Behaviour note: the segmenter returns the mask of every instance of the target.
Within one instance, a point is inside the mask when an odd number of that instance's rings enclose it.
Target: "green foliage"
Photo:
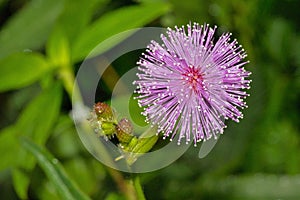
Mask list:
[[[125,7],[108,13],[92,24],[81,34],[74,45],[74,48],[72,52],[73,60],[76,61],[80,60],[87,56],[87,54],[91,52],[95,46],[111,36],[130,29],[137,28],[146,23],[156,18],[164,13],[169,10],[168,4],[164,3],[149,3],[138,5]],[[114,45],[118,43],[125,38],[120,38],[120,40],[115,41],[111,41],[109,46],[102,47],[101,49],[97,49],[93,54],[97,53],[98,54],[110,48]],[[143,13],[147,13],[146,15]]]
[[[50,131],[59,113],[60,106],[61,100],[61,89],[60,85],[56,84],[50,89],[44,91],[33,100],[21,114],[15,125],[8,128],[4,129],[0,135],[1,139],[1,148],[2,152],[6,152],[3,158],[4,162],[1,162],[0,169],[12,168],[15,189],[18,194],[21,198],[27,198],[27,191],[30,181],[30,175],[28,172],[33,169],[35,162],[32,156],[25,152],[20,147],[18,139],[21,135],[25,135],[32,138],[36,143],[44,145],[51,132]],[[36,122],[39,121],[37,125],[33,126],[31,122]],[[10,152],[6,150],[11,149]]]
[[[66,36],[61,27],[56,27],[50,36],[46,46],[46,52],[48,56],[48,59],[53,63],[50,63],[54,66],[64,66],[62,67],[69,66],[70,64],[70,49],[68,40]]]
[[[17,53],[0,60],[0,79],[1,77],[0,90],[1,92],[14,89],[18,89],[29,85],[40,79],[45,73],[49,72],[49,68],[45,59],[42,55],[35,53]]]
[[[146,26],[174,26],[196,21],[202,23],[217,24],[220,32],[227,31],[233,32],[233,37],[238,39],[248,53],[250,62],[246,69],[253,72],[250,96],[247,100],[249,108],[245,110],[245,118],[239,124],[227,123],[228,127],[210,154],[202,159],[197,159],[199,148],[192,148],[179,160],[162,170],[142,175],[141,181],[148,199],[299,199],[300,149],[299,103],[300,99],[300,30],[299,1],[253,0],[255,1],[239,0],[227,1],[217,0],[205,1],[155,0],[114,1],[102,0],[36,0],[26,1],[22,0],[10,1],[0,0],[1,19],[0,44],[0,96],[1,110],[0,151],[1,155],[0,170],[1,199],[125,199],[129,197],[126,193],[131,188],[126,188],[127,176],[105,167],[88,153],[81,143],[69,114],[71,110],[70,103],[73,93],[74,77],[79,65],[99,43],[105,41],[89,56],[95,56],[111,49],[135,32],[129,31],[125,37],[118,37],[114,40],[106,40],[111,36],[130,29]],[[142,133],[146,125],[143,118],[136,114],[141,111],[132,97],[124,96],[113,100],[121,118],[130,116],[138,126],[133,129],[138,133]],[[141,52],[131,52],[130,56],[125,57],[112,63],[110,67],[116,73],[107,73],[107,77],[101,79],[100,84],[113,89],[112,80],[117,80],[122,74],[131,69]],[[99,93],[109,102],[110,91],[108,89]],[[73,98],[80,100],[79,96]]]
[[[24,148],[34,155],[37,160],[37,161],[55,187],[62,199],[70,199],[85,200],[90,199],[85,195],[83,194],[75,184],[69,179],[64,170],[57,159],[53,157],[50,153],[43,149],[38,146],[29,140],[24,138],[22,138],[21,143]]]
[[[84,2],[84,3],[80,0],[65,0],[64,7],[62,12],[58,19],[56,26],[58,26],[63,27],[63,31],[64,31],[69,41],[72,45],[75,43],[77,38],[86,28],[94,17],[96,12],[104,8],[105,4],[107,4],[109,0],[89,0]],[[76,22],[76,25],[74,25],[74,22]]]
[[[0,33],[0,59],[12,53],[22,51],[27,49],[30,50],[34,50],[40,48],[44,43],[47,39],[49,31],[54,24],[57,18],[62,10],[64,1],[58,0],[34,0],[25,5],[25,7],[6,22]]]

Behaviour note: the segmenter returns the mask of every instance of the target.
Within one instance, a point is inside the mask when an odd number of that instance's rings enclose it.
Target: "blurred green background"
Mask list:
[[[300,0],[233,0],[229,1],[215,0],[155,0],[125,1],[107,0],[0,0],[0,104],[0,199],[64,199],[68,198],[83,199],[125,199],[122,189],[122,183],[127,181],[129,175],[111,170],[100,163],[84,148],[75,130],[74,125],[69,116],[71,109],[71,99],[74,76],[84,58],[97,44],[116,33],[133,28],[146,26],[171,27],[192,22],[217,24],[220,32],[230,31],[246,49],[250,63],[245,67],[252,73],[251,95],[247,100],[249,107],[244,110],[244,118],[239,124],[228,122],[228,127],[212,152],[202,160],[197,157],[199,149],[191,147],[179,160],[165,168],[151,173],[141,174],[141,180],[147,199],[300,199],[300,42]],[[109,100],[110,89],[119,77],[134,66],[141,52],[135,52],[125,55],[111,65],[110,72],[100,81],[105,89],[101,93],[102,100]]]

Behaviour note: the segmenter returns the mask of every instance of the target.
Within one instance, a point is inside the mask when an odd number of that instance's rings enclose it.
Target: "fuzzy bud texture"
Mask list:
[[[116,129],[117,135],[117,137],[121,143],[129,143],[133,137],[134,137],[132,133],[133,133],[133,127],[131,123],[127,118],[124,118],[120,120]]]
[[[98,119],[101,120],[107,120],[109,121],[113,120],[114,116],[113,110],[111,108],[108,104],[101,102],[99,102],[94,105],[94,110],[96,114]]]

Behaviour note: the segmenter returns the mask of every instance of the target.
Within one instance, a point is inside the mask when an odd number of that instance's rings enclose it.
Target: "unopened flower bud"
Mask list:
[[[107,104],[103,102],[98,102],[98,103],[94,105],[94,110],[97,116],[98,120],[112,120],[114,117],[113,111],[111,107]]]
[[[132,135],[133,129],[133,127],[131,123],[127,118],[124,118],[119,121],[119,122],[116,129],[117,135],[117,137],[120,142],[121,143],[125,143],[125,144],[129,143],[134,136]]]

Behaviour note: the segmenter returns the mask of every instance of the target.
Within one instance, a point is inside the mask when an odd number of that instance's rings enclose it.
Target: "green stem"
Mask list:
[[[134,175],[133,176],[133,184],[136,192],[137,198],[139,200],[146,200],[143,190],[141,185],[139,176],[136,174]]]
[[[68,94],[71,100],[73,97],[75,102],[82,102],[82,99],[80,95],[79,89],[77,88],[77,84],[75,83],[75,79],[74,74],[71,67],[69,66],[65,66],[60,69],[59,74],[62,80],[64,87]],[[75,95],[73,95],[73,91],[75,91]]]

